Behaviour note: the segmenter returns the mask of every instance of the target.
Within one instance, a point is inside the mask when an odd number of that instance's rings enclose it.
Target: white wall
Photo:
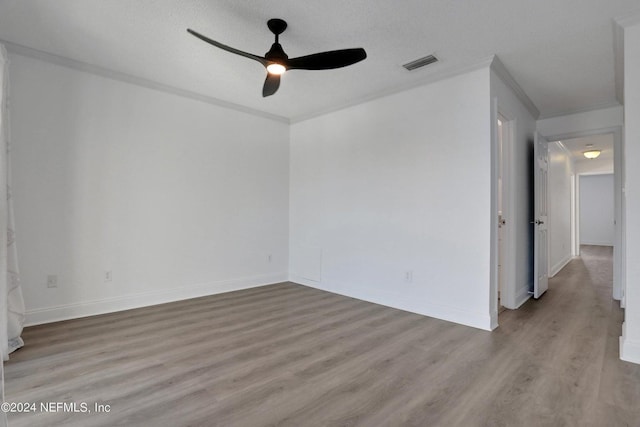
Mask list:
[[[625,297],[626,301],[625,320],[620,350],[622,359],[640,363],[640,261],[640,205],[640,141],[640,19],[624,28],[624,55],[625,61],[624,72],[625,116],[625,142],[624,151],[625,159],[626,213],[626,292]]]
[[[623,126],[623,113],[624,111],[622,106],[615,106],[607,108],[555,117],[543,119],[537,121],[537,131],[547,137],[560,137],[564,135],[576,133],[582,133],[619,126]]]
[[[330,291],[484,329],[491,328],[489,307],[491,150],[490,137],[489,72],[486,68],[291,125],[290,200],[291,280]]]
[[[70,69],[19,55],[11,55],[11,111],[17,239],[29,324],[140,306],[286,280],[288,265],[288,125],[252,115]],[[58,275],[58,288],[48,289],[45,283],[49,274]],[[104,283],[105,270],[112,270],[113,282]]]
[[[614,163],[613,159],[609,158],[600,159],[599,157],[595,159],[581,159],[577,161],[574,161],[574,170],[576,174],[614,174]]]
[[[510,186],[510,194],[507,198],[505,205],[505,211],[506,225],[510,239],[505,248],[513,257],[513,262],[506,266],[507,281],[513,285],[503,290],[502,304],[508,308],[515,309],[524,303],[529,297],[529,290],[532,286],[533,268],[533,227],[529,224],[533,217],[532,180],[533,142],[536,125],[535,117],[527,109],[514,92],[493,70],[491,76],[491,98],[496,100],[498,111],[513,123],[513,143],[510,153],[506,153],[508,166],[505,179],[505,185]]]
[[[572,211],[571,200],[573,167],[573,163],[569,154],[558,142],[550,142],[549,147],[548,192],[548,213],[549,273],[550,277],[558,273],[572,258],[571,237],[571,231],[572,223],[571,219]],[[610,208],[613,210],[613,200]],[[613,182],[611,189],[613,191]]]
[[[585,175],[579,176],[579,204],[580,244],[587,245],[594,245],[613,246],[615,237],[614,214],[614,178],[612,174],[605,174],[601,175]]]

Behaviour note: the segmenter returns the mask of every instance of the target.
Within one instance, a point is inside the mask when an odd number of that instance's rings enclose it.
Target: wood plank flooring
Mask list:
[[[618,341],[623,312],[611,298],[611,248],[583,247],[583,258],[574,260],[550,282],[549,292],[538,301],[528,301],[521,309],[500,313],[500,327],[491,333],[372,304],[289,283],[275,285],[129,311],[27,328],[24,333],[25,345],[6,365],[6,394],[8,402],[86,402],[91,410],[95,403],[111,405],[109,413],[9,413],[10,426],[497,426],[640,426],[640,366],[618,360]]]

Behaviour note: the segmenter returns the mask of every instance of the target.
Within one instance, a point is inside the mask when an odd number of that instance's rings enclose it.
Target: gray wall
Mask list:
[[[615,234],[614,221],[614,178],[613,174],[607,174],[603,175],[584,175],[580,176],[580,244],[613,246]]]

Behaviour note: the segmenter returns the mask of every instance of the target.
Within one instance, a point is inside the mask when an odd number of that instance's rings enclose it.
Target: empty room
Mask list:
[[[3,361],[1,426],[640,426],[640,145],[640,6],[636,0],[533,1],[338,1],[0,0],[0,260],[0,339]]]

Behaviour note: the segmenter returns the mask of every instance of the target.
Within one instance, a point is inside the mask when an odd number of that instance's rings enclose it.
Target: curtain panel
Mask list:
[[[19,276],[14,228],[13,205],[11,191],[10,135],[9,130],[8,87],[8,59],[7,52],[4,46],[0,45],[0,78],[1,84],[0,145],[0,300],[0,318],[3,325],[0,329],[1,349],[3,360],[7,360],[10,353],[24,345],[21,335],[24,323],[25,308]]]

